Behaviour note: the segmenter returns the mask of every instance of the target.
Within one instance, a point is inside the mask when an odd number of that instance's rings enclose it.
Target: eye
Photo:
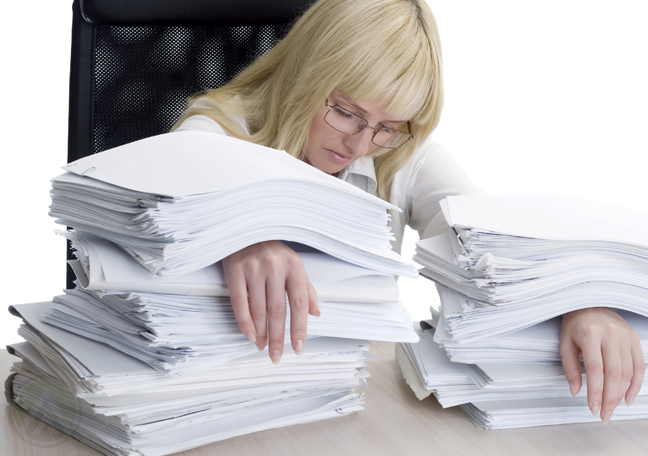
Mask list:
[[[337,106],[332,106],[331,109],[337,114],[346,118],[350,119],[354,117],[355,116],[351,113]]]

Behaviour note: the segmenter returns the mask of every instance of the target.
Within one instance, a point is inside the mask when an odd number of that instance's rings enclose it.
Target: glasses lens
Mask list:
[[[353,135],[363,130],[369,124],[366,120],[344,109],[337,106],[328,106],[329,109],[324,118],[327,124],[339,131],[346,134]],[[412,137],[410,133],[400,132],[396,130],[384,129],[377,130],[374,135],[372,141],[375,145],[382,147],[395,149],[403,145]]]
[[[332,127],[341,132],[352,135],[357,133],[366,127],[367,123],[365,120],[343,109],[336,106],[331,106],[325,117],[325,121]]]
[[[373,143],[379,146],[387,148],[397,148],[401,146],[408,141],[410,137],[410,133],[398,132],[399,131],[381,129],[377,131],[373,139]]]

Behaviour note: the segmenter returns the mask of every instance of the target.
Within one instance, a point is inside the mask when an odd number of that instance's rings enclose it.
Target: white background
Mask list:
[[[435,134],[479,186],[489,192],[531,191],[585,195],[647,212],[648,175],[648,29],[645,25],[648,3],[644,0],[595,1],[571,0],[532,2],[513,0],[429,0],[441,32],[445,65],[446,101],[442,122]],[[20,340],[15,332],[19,322],[4,311],[9,304],[49,300],[64,287],[64,241],[53,234],[54,225],[47,216],[49,181],[66,161],[68,77],[71,21],[71,1],[40,0],[28,2],[11,2],[3,7],[5,20],[0,30],[3,60],[1,77],[3,90],[2,129],[2,222],[0,226],[3,241],[1,275],[0,346]],[[422,280],[401,280],[403,300],[418,320],[427,317],[429,305],[435,301],[433,286]],[[410,244],[403,253],[411,255],[413,236],[409,236]]]

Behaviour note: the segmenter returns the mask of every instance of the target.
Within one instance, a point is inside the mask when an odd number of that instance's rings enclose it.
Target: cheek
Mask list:
[[[323,145],[323,144],[330,135],[331,128],[326,123],[324,120],[324,114],[326,113],[320,111],[311,125],[309,132],[307,143],[306,143],[304,152],[307,157],[311,154],[316,153]]]

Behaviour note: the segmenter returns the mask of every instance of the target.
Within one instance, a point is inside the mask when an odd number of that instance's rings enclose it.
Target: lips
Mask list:
[[[337,163],[344,164],[345,164],[351,161],[351,157],[347,157],[329,149],[325,149],[328,153],[332,160]]]

